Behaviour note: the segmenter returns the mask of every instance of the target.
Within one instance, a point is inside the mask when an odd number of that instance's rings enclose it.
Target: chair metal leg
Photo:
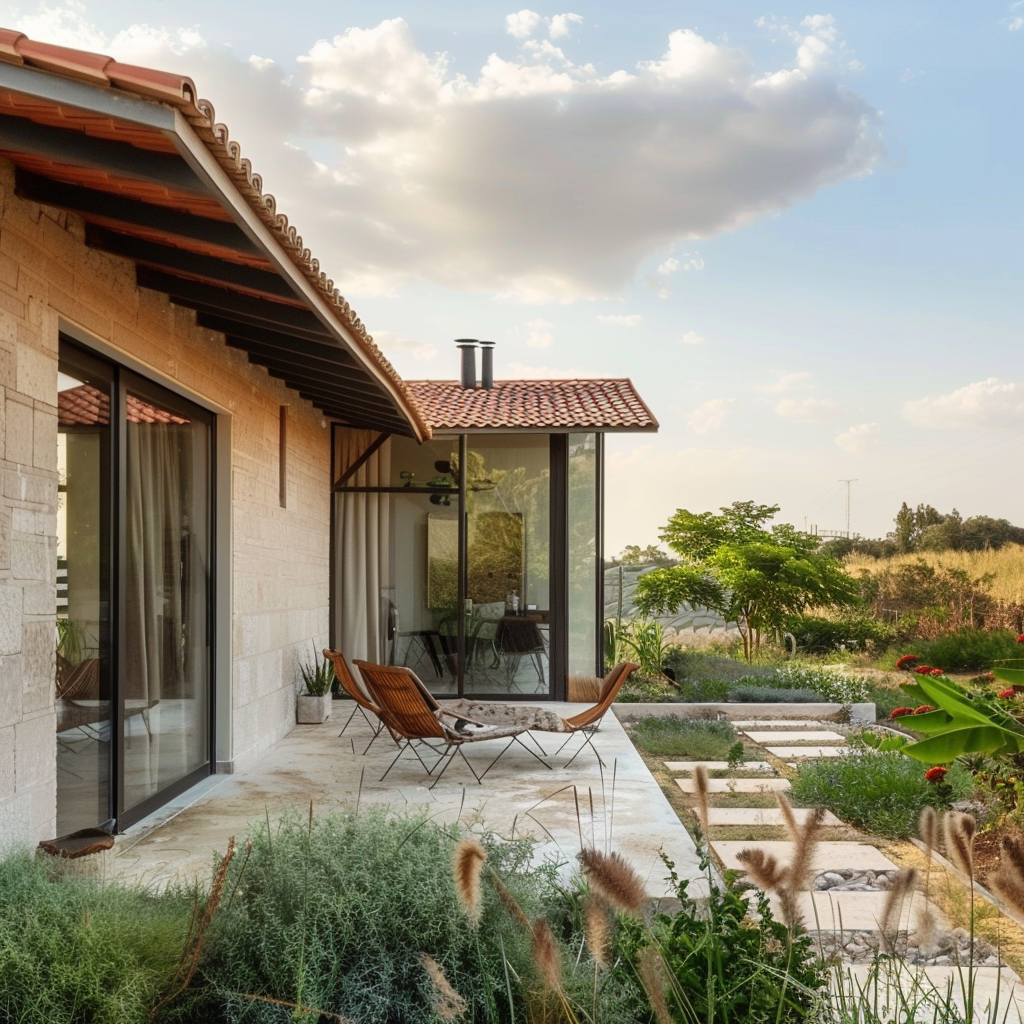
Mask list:
[[[519,736],[514,736],[513,741],[517,743],[544,765],[548,770],[553,770],[553,766],[549,764],[540,756],[523,742]],[[525,734],[529,737],[531,733],[528,732]],[[534,742],[536,745],[536,741],[534,738]],[[543,752],[543,748],[539,748]]]
[[[356,712],[362,710],[361,706],[356,704],[342,729],[338,734],[339,739],[343,735],[346,730],[355,716]]]
[[[478,784],[482,781],[482,776],[478,776],[474,768],[465,756],[460,745],[452,745],[450,749],[452,753],[442,755],[442,761],[446,755],[448,758],[440,772],[429,788],[431,790],[435,787],[449,767],[456,756],[460,756],[465,763],[476,780]]]
[[[602,768],[606,766],[597,749],[593,744],[594,731],[588,729],[578,730],[584,735],[584,740],[579,749],[567,763],[564,767],[568,768],[584,749],[588,746],[590,746],[598,760]]]

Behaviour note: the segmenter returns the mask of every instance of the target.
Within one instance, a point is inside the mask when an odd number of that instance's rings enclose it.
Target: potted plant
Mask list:
[[[306,662],[300,663],[300,672],[305,690],[297,696],[296,720],[298,724],[320,724],[330,717],[332,708],[332,685],[334,681],[334,668],[328,660],[319,656],[314,646],[313,663]]]

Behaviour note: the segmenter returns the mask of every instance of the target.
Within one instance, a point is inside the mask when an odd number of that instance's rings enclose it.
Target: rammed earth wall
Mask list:
[[[218,683],[218,759],[223,770],[246,765],[293,727],[297,663],[327,642],[329,577],[329,431],[319,412],[224,343],[221,335],[196,327],[193,312],[173,306],[164,295],[137,288],[132,263],[85,247],[83,225],[76,217],[14,197],[13,166],[0,158],[0,450],[3,490],[0,499],[0,851],[54,834],[56,797],[54,688],[57,473],[57,379],[59,331],[72,329],[80,342],[92,338],[160,383],[175,385],[218,412],[223,474],[220,543],[229,545],[217,638],[227,676]],[[288,404],[287,502],[281,508],[279,465],[280,407]]]

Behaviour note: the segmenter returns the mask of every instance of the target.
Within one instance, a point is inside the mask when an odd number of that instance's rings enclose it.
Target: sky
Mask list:
[[[282,4],[139,0],[36,3],[0,1],[0,24],[38,38],[192,76],[299,232],[403,377],[456,377],[455,337],[495,340],[497,377],[629,376],[660,422],[659,434],[608,435],[606,552],[651,542],[676,508],[704,511],[743,500],[780,505],[779,521],[834,531],[849,529],[870,538],[886,534],[902,501],[1024,521],[1024,201],[1024,0],[856,2],[580,2],[536,8],[452,0]]]

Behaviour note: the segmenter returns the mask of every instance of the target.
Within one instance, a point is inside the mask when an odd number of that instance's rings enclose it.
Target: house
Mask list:
[[[406,382],[392,368],[188,78],[43,43],[0,29],[0,455],[0,850],[114,818],[125,828],[211,774],[245,768],[293,727],[297,666],[330,641],[357,655],[413,664],[439,693],[565,698],[567,675],[600,668],[602,437],[607,430],[655,430],[657,423],[628,381],[492,381],[490,346],[484,344],[483,381],[476,381],[476,345],[463,342],[463,380]]]

